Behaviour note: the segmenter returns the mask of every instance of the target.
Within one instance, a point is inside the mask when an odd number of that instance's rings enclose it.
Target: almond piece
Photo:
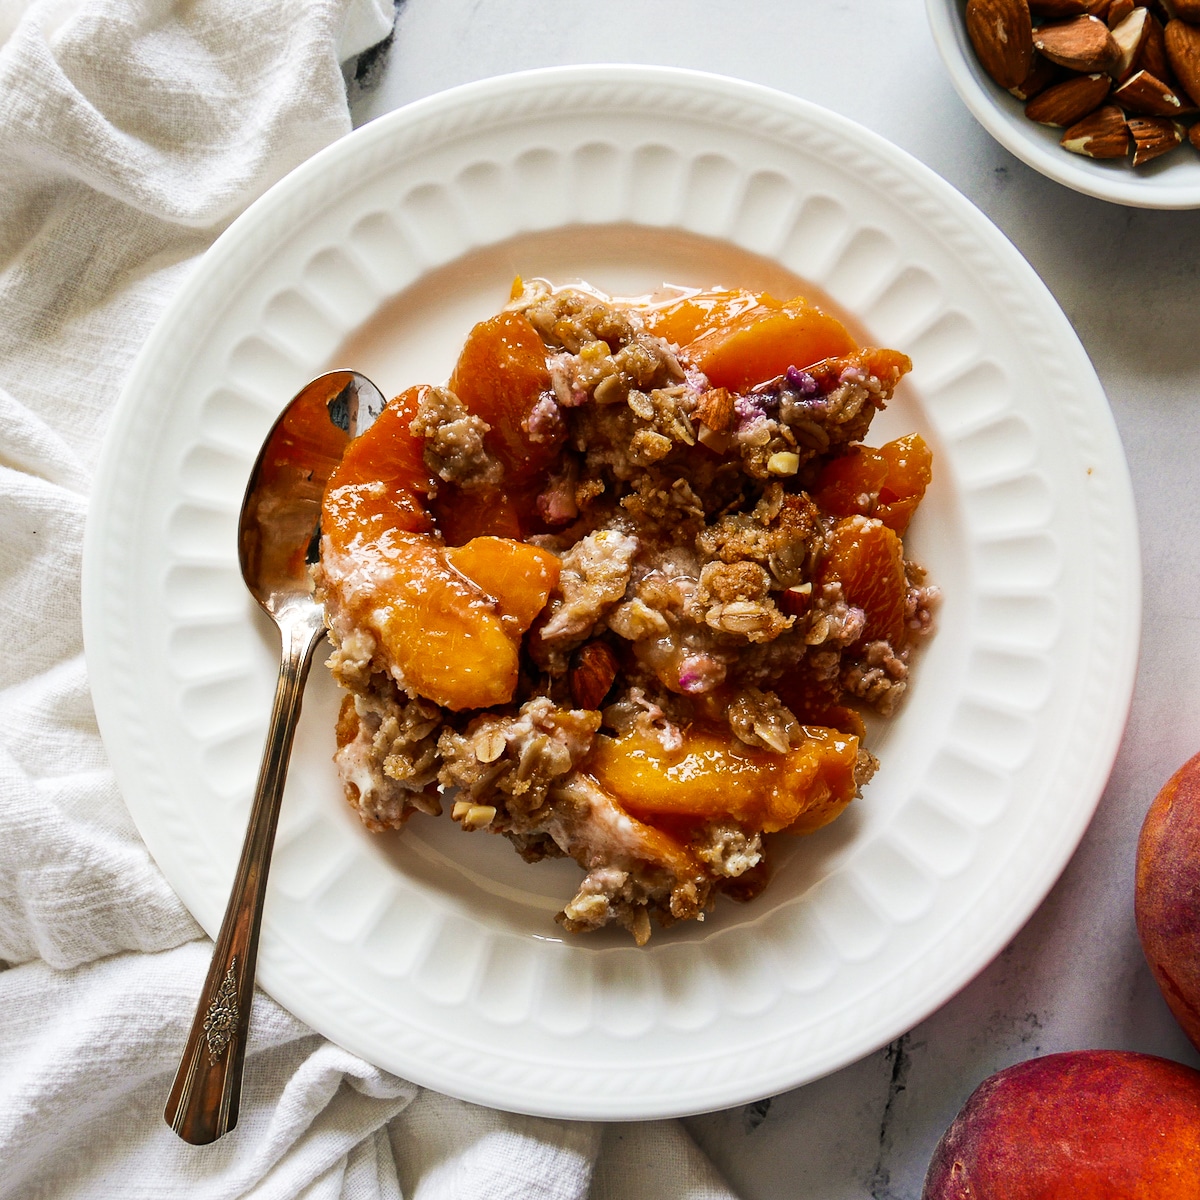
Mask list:
[[[1135,145],[1133,163],[1135,167],[1150,161],[1176,148],[1182,142],[1184,134],[1182,125],[1166,117],[1132,117],[1127,120],[1128,129],[1134,140]]]
[[[1136,6],[1133,0],[1111,0],[1105,13],[1104,18],[1110,29],[1114,28],[1132,12]]]
[[[1174,18],[1167,25],[1164,32],[1165,49],[1170,65],[1183,88],[1193,102],[1200,104],[1200,28]]]
[[[1067,21],[1042,26],[1033,33],[1033,46],[1048,59],[1070,69],[1082,72],[1109,71],[1120,57],[1120,48],[1106,24],[1095,16],[1087,15]]]
[[[1134,63],[1142,54],[1145,43],[1151,35],[1152,16],[1145,7],[1137,7],[1111,30],[1111,34],[1119,49],[1119,57],[1110,70],[1115,80],[1121,82],[1135,71]]]
[[[618,662],[612,649],[604,642],[594,641],[583,645],[576,653],[568,674],[568,679],[572,700],[577,708],[587,710],[598,709],[612,686],[618,672]]]
[[[724,388],[712,388],[700,394],[693,415],[695,419],[716,433],[723,433],[732,428],[734,417],[735,394]]]
[[[1030,11],[1033,16],[1045,20],[1059,20],[1089,13],[1089,7],[1085,0],[1029,0]]]
[[[1122,158],[1128,151],[1130,138],[1123,113],[1116,105],[1105,105],[1066,130],[1059,143],[1070,152],[1098,159]]]
[[[812,600],[812,583],[806,583],[801,585],[791,586],[776,594],[776,600],[779,608],[788,615],[803,616],[811,608]]]
[[[1104,73],[1094,73],[1089,75],[1073,77],[1046,89],[1028,103],[1024,109],[1026,117],[1040,124],[1065,127],[1075,123],[1098,107],[1106,97],[1112,85],[1110,77]]]
[[[1171,83],[1170,68],[1165,49],[1164,26],[1152,12],[1147,22],[1148,31],[1139,51],[1135,53],[1128,74],[1144,69],[1165,82]]]
[[[1027,0],[966,0],[966,29],[980,63],[987,74],[1000,86],[1006,89],[1017,86],[1028,76],[1032,62],[1032,24]]]
[[[1010,94],[1022,101],[1028,101],[1040,93],[1053,83],[1061,69],[1035,52],[1033,56],[1033,64],[1029,73],[1021,84],[1009,89]]]
[[[1174,117],[1179,115],[1185,108],[1179,96],[1164,83],[1143,69],[1131,76],[1113,94],[1113,99],[1127,111],[1139,114]]]

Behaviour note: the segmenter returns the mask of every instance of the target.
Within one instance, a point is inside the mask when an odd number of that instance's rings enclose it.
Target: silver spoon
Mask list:
[[[345,369],[323,375],[306,385],[289,403],[271,429],[253,468],[243,502],[238,533],[240,567],[251,594],[281,630],[282,652],[278,682],[258,781],[235,879],[191,1030],[164,1112],[165,1120],[183,1140],[195,1144],[209,1144],[236,1126],[264,896],[283,789],[305,681],[316,645],[325,632],[323,609],[315,599],[309,567],[317,557],[321,500],[329,477],[340,462],[349,439],[365,429],[384,407],[384,397],[366,377]]]

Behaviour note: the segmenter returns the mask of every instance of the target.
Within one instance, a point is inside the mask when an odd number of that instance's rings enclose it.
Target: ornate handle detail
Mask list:
[[[236,1126],[248,1025],[252,1002],[259,931],[270,860],[293,737],[302,702],[303,686],[316,644],[325,630],[319,609],[314,606],[292,621],[282,620],[283,652],[267,740],[247,831],[227,909],[215,943],[213,959],[163,1117],[180,1137],[192,1144],[208,1144]]]
[[[236,955],[231,961],[230,966],[204,1017],[203,1026],[209,1053],[209,1064],[216,1066],[238,1026],[240,1012],[237,1002],[237,985],[236,978],[237,960]]]

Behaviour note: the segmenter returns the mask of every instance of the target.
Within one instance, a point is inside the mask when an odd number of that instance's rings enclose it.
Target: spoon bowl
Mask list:
[[[372,382],[355,371],[330,371],[309,383],[290,401],[272,427],[254,464],[243,501],[238,530],[239,563],[247,587],[282,635],[280,670],[261,768],[236,875],[196,1014],[163,1116],[180,1137],[193,1144],[210,1144],[236,1125],[261,919],[271,854],[295,728],[313,652],[325,631],[323,608],[315,596],[311,569],[319,550],[319,519],[324,489],[350,441],[383,410],[385,399]]]

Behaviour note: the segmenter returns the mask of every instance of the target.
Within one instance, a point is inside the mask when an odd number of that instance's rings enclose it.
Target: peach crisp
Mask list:
[[[859,709],[890,714],[905,691],[913,647],[930,632],[937,593],[905,553],[902,537],[931,477],[931,453],[916,433],[873,450],[861,442],[911,363],[899,351],[859,347],[842,323],[810,302],[732,289],[681,290],[621,303],[588,288],[518,282],[504,311],[471,330],[447,386],[415,386],[397,396],[369,430],[353,442],[325,492],[318,583],[334,648],[329,666],[346,693],[338,723],[336,761],[349,801],[371,830],[401,827],[414,812],[439,815],[444,800],[463,829],[503,833],[526,860],[569,855],[584,875],[557,920],[571,933],[619,922],[644,944],[651,921],[702,920],[720,892],[746,900],[766,885],[772,837],[813,832],[838,816],[875,771]]]

